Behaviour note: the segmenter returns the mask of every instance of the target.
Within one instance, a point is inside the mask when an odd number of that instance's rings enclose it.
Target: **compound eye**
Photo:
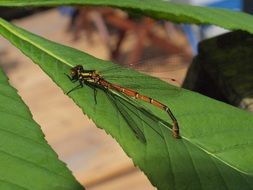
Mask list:
[[[77,64],[76,69],[81,72],[82,70],[83,72],[83,66],[82,65],[78,65]]]

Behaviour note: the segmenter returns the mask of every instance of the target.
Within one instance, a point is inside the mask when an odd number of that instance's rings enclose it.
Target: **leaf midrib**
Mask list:
[[[38,44],[36,44],[31,41],[24,36],[19,34],[20,33],[17,33],[3,23],[5,22],[4,20],[0,18],[0,23],[2,26],[3,27],[8,31],[14,34],[21,39],[27,42],[37,48],[41,50],[47,54],[53,57],[60,62],[61,62],[71,67],[73,67],[73,65],[72,65],[65,60],[61,58],[49,51],[48,51],[42,47]]]

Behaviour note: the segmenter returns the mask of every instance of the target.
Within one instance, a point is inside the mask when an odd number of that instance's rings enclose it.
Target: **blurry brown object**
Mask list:
[[[129,55],[128,62],[129,65],[133,65],[137,63],[141,58],[144,52],[145,45],[148,41],[152,46],[156,46],[160,51],[169,55],[172,54],[180,54],[187,60],[191,59],[192,55],[191,51],[183,44],[178,43],[174,37],[177,32],[171,23],[165,22],[159,22],[147,17],[133,17],[126,13],[122,11],[110,8],[105,8],[83,7],[77,9],[72,19],[69,29],[74,32],[74,39],[79,39],[82,31],[86,32],[87,40],[90,40],[91,35],[92,31],[97,30],[103,41],[106,45],[108,49],[112,60],[117,60],[122,54],[121,48],[123,43],[127,40],[127,34],[132,33],[135,38],[135,42]],[[160,24],[166,32],[166,29],[169,34],[173,37],[163,36],[157,31],[154,29]],[[116,43],[111,36],[112,32],[116,33]]]

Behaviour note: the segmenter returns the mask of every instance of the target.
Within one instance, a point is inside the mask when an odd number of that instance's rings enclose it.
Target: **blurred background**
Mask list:
[[[217,27],[207,26],[200,27],[186,24],[177,25],[163,20],[155,20],[119,10],[106,7],[59,7],[57,8],[25,8],[21,9],[0,8],[0,16],[29,31],[49,39],[81,50],[101,59],[110,60],[118,64],[131,67],[158,77],[174,85],[181,86],[183,82],[193,57],[198,53],[197,44],[200,40],[223,33],[227,31]],[[113,139],[102,130],[98,129],[81,111],[43,72],[17,49],[4,39],[0,37],[0,66],[4,68],[11,82],[30,109],[34,118],[42,128],[48,142],[72,171],[77,180],[89,190],[108,190],[125,189],[142,190],[155,189],[141,171],[133,166],[132,162]],[[178,2],[191,3],[196,5],[222,7],[239,11],[243,10],[252,11],[252,2],[235,0],[225,1],[218,0],[184,1],[179,0]]]

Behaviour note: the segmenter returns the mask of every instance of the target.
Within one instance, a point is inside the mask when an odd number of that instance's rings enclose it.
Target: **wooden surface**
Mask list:
[[[18,91],[22,98],[29,107],[33,115],[34,119],[38,122],[42,129],[48,142],[58,154],[60,159],[64,161],[77,179],[89,190],[112,190],[117,189],[126,190],[130,189],[137,190],[150,190],[155,189],[150,183],[143,173],[133,166],[132,162],[113,139],[102,130],[97,128],[65,94],[40,70],[38,66],[34,64],[17,49],[5,40],[0,37],[0,61],[8,75],[11,83]],[[92,38],[93,44],[85,43],[85,39],[77,42],[72,42],[72,36],[66,32],[68,22],[68,18],[60,15],[57,10],[51,10],[16,21],[14,23],[32,32],[54,41],[80,49],[89,53],[106,59],[108,54],[105,46],[100,43],[99,37],[94,34]],[[186,68],[174,72],[176,76],[180,76],[178,80],[182,80],[186,70]]]

